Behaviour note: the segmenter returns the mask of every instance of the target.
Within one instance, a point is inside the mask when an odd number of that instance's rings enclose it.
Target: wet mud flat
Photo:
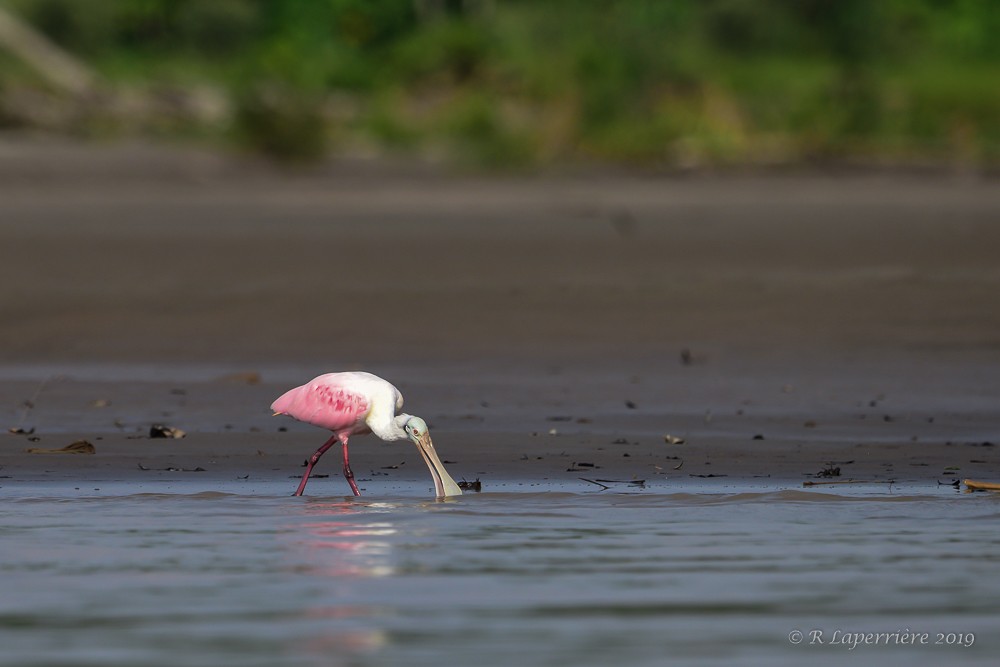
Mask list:
[[[441,456],[457,481],[479,482],[482,491],[624,491],[729,493],[741,488],[774,489],[807,488],[830,492],[922,492],[946,490],[963,479],[1000,479],[996,437],[996,416],[987,397],[940,403],[934,393],[866,395],[851,376],[810,388],[762,380],[768,373],[730,379],[722,396],[715,377],[690,374],[682,387],[650,377],[571,370],[532,376],[529,370],[500,369],[465,385],[456,377],[447,383],[445,370],[408,367],[389,373],[412,398],[405,408],[427,419]],[[294,487],[305,460],[326,438],[321,430],[285,417],[272,417],[266,406],[304,370],[294,367],[217,375],[218,368],[160,368],[174,380],[79,379],[101,373],[138,373],[131,365],[113,370],[92,367],[59,368],[60,374],[38,378],[8,378],[0,383],[6,405],[9,428],[0,451],[0,487],[12,491],[41,483],[69,487],[84,495],[107,484],[135,484],[144,492],[166,491],[172,485],[188,490],[238,489]],[[407,442],[383,443],[371,435],[351,439],[352,462],[364,493],[378,497],[431,482],[416,449]],[[329,455],[317,467],[309,492],[325,496],[349,493],[336,455]]]
[[[78,475],[104,467],[139,478],[171,474],[139,467],[202,469],[201,476],[289,475],[324,438],[316,429],[270,417],[266,406],[285,389],[331,370],[366,369],[394,381],[407,399],[406,411],[425,417],[457,477],[514,480],[806,480],[916,480],[927,484],[967,476],[998,477],[1000,428],[1000,267],[1000,190],[991,179],[944,173],[743,174],[660,177],[599,174],[495,178],[345,161],[305,172],[282,172],[216,155],[142,147],[13,143],[0,149],[0,418],[5,429],[36,430],[0,438],[1,476]],[[352,447],[374,490],[380,478],[421,479],[416,451],[367,438]],[[78,440],[92,442],[96,455],[26,454],[25,449],[61,448]],[[149,428],[160,423],[187,431],[184,440],[148,439]]]

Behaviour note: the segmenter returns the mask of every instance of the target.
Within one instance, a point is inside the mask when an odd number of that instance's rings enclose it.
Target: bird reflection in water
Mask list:
[[[301,541],[308,551],[309,573],[331,577],[364,578],[389,576],[396,573],[392,562],[392,544],[387,538],[396,534],[397,530],[389,520],[373,520],[372,509],[377,512],[376,517],[394,508],[390,503],[364,503],[341,501],[310,503],[302,508],[307,519],[300,524],[302,532]]]
[[[390,521],[377,519],[386,517],[396,507],[389,503],[361,503],[354,501],[315,501],[302,506],[298,515],[299,545],[304,548],[298,555],[299,571],[315,578],[315,585],[325,591],[316,602],[303,610],[304,620],[310,624],[317,624],[322,630],[311,634],[308,642],[297,644],[296,649],[309,655],[349,660],[350,656],[375,652],[389,644],[388,634],[377,626],[377,619],[390,612],[377,605],[352,602],[364,598],[355,587],[364,586],[366,580],[394,575],[391,537],[398,531]],[[322,599],[337,603],[321,604]]]

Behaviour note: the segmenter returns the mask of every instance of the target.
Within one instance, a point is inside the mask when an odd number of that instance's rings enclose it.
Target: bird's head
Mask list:
[[[436,491],[438,497],[462,495],[462,491],[447,472],[436,453],[425,420],[411,415],[404,424],[404,429],[408,437],[414,442],[429,468],[433,479]]]
[[[410,416],[404,424],[404,429],[408,437],[416,443],[419,444],[419,439],[429,432],[426,423],[422,418],[414,416]]]

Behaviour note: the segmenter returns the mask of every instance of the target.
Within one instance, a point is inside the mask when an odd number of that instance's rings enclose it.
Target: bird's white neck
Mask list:
[[[394,416],[390,413],[383,414],[373,408],[366,420],[367,425],[376,436],[385,441],[392,441],[404,439],[408,437],[403,425],[412,417],[405,413]]]

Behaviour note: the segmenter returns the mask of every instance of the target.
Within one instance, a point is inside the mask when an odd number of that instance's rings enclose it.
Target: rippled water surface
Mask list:
[[[985,664],[1000,650],[1000,497],[982,494],[844,496],[790,490],[727,494],[511,493],[468,495],[450,502],[426,501],[417,493],[389,498],[291,498],[281,494],[182,493],[75,497],[41,490],[5,499],[0,520],[0,665],[62,665],[234,665],[614,665]],[[838,632],[929,632],[929,645],[850,646],[832,643]],[[972,646],[937,644],[937,633],[961,633],[955,642]],[[794,629],[805,634],[797,646],[788,639]]]

